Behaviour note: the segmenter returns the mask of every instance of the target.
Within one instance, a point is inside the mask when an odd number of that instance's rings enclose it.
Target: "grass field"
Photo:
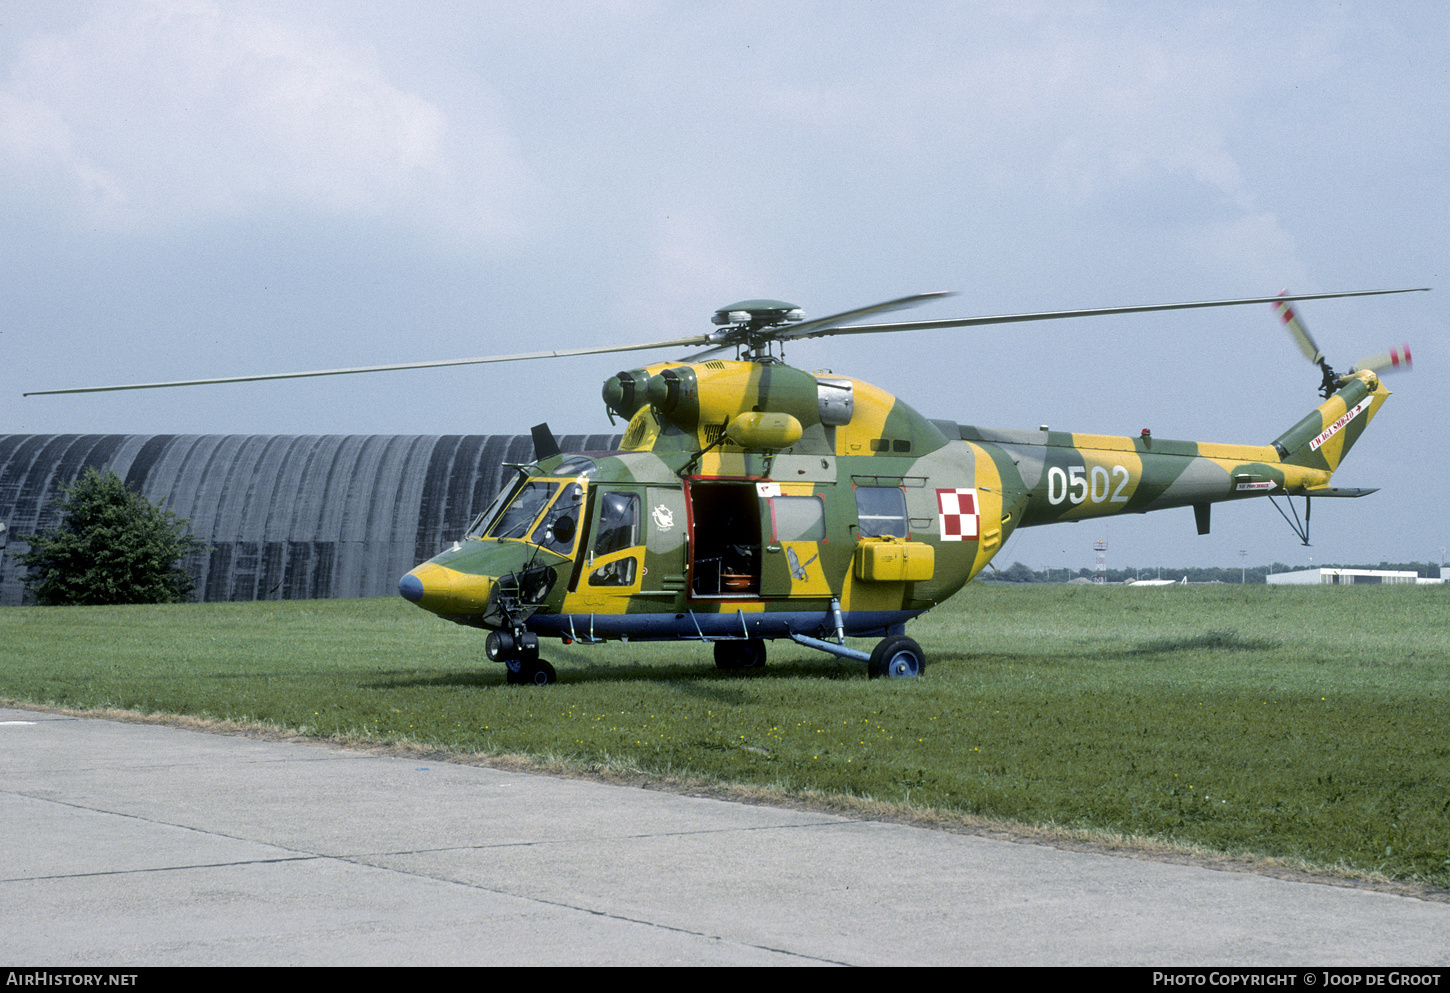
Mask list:
[[[975,585],[910,628],[930,656],[924,680],[868,682],[864,667],[776,641],[767,670],[747,675],[718,673],[706,646],[685,643],[544,648],[561,681],[548,688],[506,686],[501,666],[481,662],[483,638],[393,599],[102,608],[8,608],[0,611],[0,696],[15,702],[197,715],[349,739],[417,744],[460,753],[521,754],[570,765],[841,795],[1016,822],[1155,838],[1229,853],[1265,855],[1446,887],[1450,880],[1450,591],[1443,587],[1318,587],[1014,588]]]

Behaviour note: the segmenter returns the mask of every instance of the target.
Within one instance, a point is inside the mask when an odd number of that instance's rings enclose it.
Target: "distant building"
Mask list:
[[[0,605],[22,604],[25,570],[15,559],[29,548],[18,536],[46,530],[59,522],[54,501],[86,468],[113,469],[129,487],[188,520],[205,548],[182,563],[197,583],[196,598],[208,601],[394,596],[400,576],[460,538],[513,472],[502,465],[533,460],[531,436],[446,435],[442,436],[0,435],[0,520],[8,526],[0,559]],[[568,435],[557,439],[566,452],[617,449],[619,435]]]
[[[1267,575],[1268,584],[1287,585],[1330,585],[1395,584],[1415,585],[1420,581],[1417,573],[1413,571],[1400,571],[1336,568],[1319,568]]]

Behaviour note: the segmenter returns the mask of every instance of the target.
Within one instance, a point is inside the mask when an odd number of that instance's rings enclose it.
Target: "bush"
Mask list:
[[[87,605],[169,603],[184,601],[196,585],[179,563],[186,554],[206,547],[190,533],[190,522],[126,489],[124,482],[111,470],[102,473],[91,467],[56,502],[62,518],[56,527],[37,534],[17,536],[31,547],[16,559],[30,571],[25,584],[39,605]]]

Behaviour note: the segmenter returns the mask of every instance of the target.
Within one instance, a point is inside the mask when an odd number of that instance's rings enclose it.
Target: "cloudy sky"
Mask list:
[[[517,433],[545,419],[560,433],[608,430],[598,388],[607,375],[672,353],[149,392],[21,398],[27,390],[389,363],[664,339],[704,332],[715,307],[749,297],[785,298],[817,316],[929,289],[960,294],[912,313],[923,318],[1318,291],[1431,286],[1431,294],[1303,304],[1302,317],[1336,366],[1408,340],[1418,369],[1389,381],[1396,393],[1335,479],[1339,485],[1384,487],[1368,499],[1316,504],[1313,549],[1303,549],[1266,500],[1215,509],[1213,535],[1197,537],[1189,509],[1108,523],[1110,565],[1249,563],[1437,559],[1449,541],[1444,447],[1449,286],[1442,280],[1450,206],[1450,8],[1438,3],[1121,3],[437,2],[137,0],[58,4],[0,1],[0,433]],[[1239,309],[812,342],[787,350],[791,363],[870,379],[931,416],[981,424],[1264,444],[1316,405],[1316,377],[1264,306]],[[1091,566],[1101,522],[1024,531],[999,558],[1040,567]]]

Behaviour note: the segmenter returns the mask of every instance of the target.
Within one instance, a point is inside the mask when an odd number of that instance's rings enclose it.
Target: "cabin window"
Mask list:
[[[907,538],[909,534],[905,493],[900,487],[856,486],[856,497],[858,509],[859,532],[862,537],[891,537]]]
[[[774,541],[822,541],[826,535],[823,501],[817,496],[782,496],[770,498],[770,504]]]

